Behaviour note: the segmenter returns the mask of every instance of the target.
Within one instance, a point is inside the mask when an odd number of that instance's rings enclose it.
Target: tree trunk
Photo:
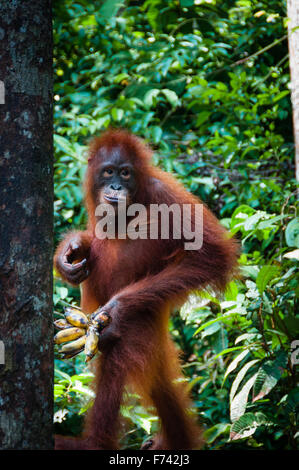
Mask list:
[[[0,1],[0,75],[2,94],[0,109],[0,204],[1,212],[0,241],[0,334],[2,357],[0,361],[0,449],[52,449],[53,395],[52,269],[53,222],[52,217],[53,198],[52,155],[52,21],[51,0],[12,1]],[[6,93],[3,98],[3,82]]]
[[[291,85],[291,94],[293,109],[293,122],[295,145],[296,176],[297,181],[299,181],[299,29],[294,30],[295,27],[299,28],[299,4],[298,0],[288,0],[287,4],[289,21],[288,26],[289,51],[290,59]]]

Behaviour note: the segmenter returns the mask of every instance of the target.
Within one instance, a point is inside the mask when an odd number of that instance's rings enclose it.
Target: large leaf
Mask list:
[[[284,258],[293,259],[299,260],[299,249],[296,249],[286,253],[283,256]]]
[[[198,114],[196,122],[196,126],[199,127],[205,122],[207,121],[212,113],[208,111],[203,111]]]
[[[231,427],[230,436],[230,440],[234,440],[241,439],[251,436],[256,430],[258,426],[268,424],[272,424],[263,413],[258,412],[256,413],[247,413],[240,417]]]
[[[295,413],[299,411],[299,387],[296,387],[287,395],[283,404],[284,404],[285,408],[288,413]]]
[[[100,16],[102,20],[107,21],[108,21],[114,16],[115,16],[119,8],[124,4],[124,0],[106,0],[103,4],[99,11]]]
[[[208,328],[212,325],[218,322],[229,319],[235,315],[236,315],[237,312],[232,312],[234,313],[221,315],[220,316],[212,320],[210,320],[202,325],[195,331],[194,336],[203,330],[207,329]],[[210,329],[210,333],[205,333],[206,337],[208,334],[212,334],[215,330],[214,331]],[[220,327],[216,328],[219,329],[219,328]]]
[[[167,89],[163,89],[161,90],[164,95],[170,104],[174,107],[178,106],[180,103],[180,101],[176,93],[172,90]]]
[[[237,356],[234,359],[229,365],[226,371],[224,376],[223,383],[228,375],[235,369],[241,360],[249,354],[249,350],[244,350]]]
[[[295,218],[289,222],[286,228],[285,233],[286,242],[288,246],[293,247],[299,248],[299,217]]]
[[[144,96],[144,102],[145,106],[149,109],[153,106],[154,100],[159,95],[160,91],[159,89],[153,88],[146,92],[146,93]]]
[[[256,282],[256,284],[260,294],[262,295],[265,290],[266,287],[270,281],[278,275],[280,270],[278,266],[270,265],[264,265],[260,270],[257,277]]]
[[[57,149],[61,150],[62,152],[71,157],[85,164],[86,162],[84,158],[78,154],[78,152],[70,142],[64,137],[57,134],[54,134],[54,143]]]
[[[240,418],[245,412],[249,393],[256,380],[257,374],[254,374],[246,383],[238,394],[236,394],[231,403],[231,407],[230,412],[231,421],[233,422]]]
[[[209,444],[215,441],[215,439],[221,435],[222,434],[227,433],[230,427],[230,423],[218,423],[205,431],[204,434],[204,440]]]
[[[254,402],[262,398],[270,392],[274,387],[280,378],[284,371],[284,368],[286,364],[286,356],[283,352],[273,361],[271,360],[264,363],[259,369],[253,389],[253,397],[252,401]]]
[[[255,364],[260,360],[256,359],[251,361],[250,361],[244,365],[240,371],[238,373],[232,385],[230,393],[230,403],[232,403],[232,401],[237,391],[240,384],[244,378],[248,370]]]

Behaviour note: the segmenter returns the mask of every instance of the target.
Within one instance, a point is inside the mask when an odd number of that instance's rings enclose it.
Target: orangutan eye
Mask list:
[[[128,169],[123,169],[120,174],[123,179],[128,180],[130,177],[130,173]]]
[[[103,172],[103,176],[107,178],[111,177],[114,173],[113,169],[111,168],[106,168]]]

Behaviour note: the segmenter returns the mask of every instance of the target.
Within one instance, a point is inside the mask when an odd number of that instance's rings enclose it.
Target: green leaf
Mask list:
[[[194,0],[180,0],[180,3],[182,7],[188,7],[193,6],[194,2]]]
[[[112,118],[116,121],[121,121],[123,117],[124,113],[123,109],[119,108],[112,108],[111,113]]]
[[[236,394],[231,403],[230,409],[230,413],[231,421],[233,422],[240,418],[245,412],[249,393],[255,382],[257,375],[257,373],[250,378],[242,388],[239,393]]]
[[[226,371],[224,376],[223,383],[228,375],[238,366],[239,362],[243,359],[249,354],[249,350],[244,350],[237,356],[234,359],[229,365]]]
[[[68,290],[67,288],[62,286],[63,287],[57,287],[56,290],[58,294],[59,294],[61,299],[65,299],[68,295]]]
[[[270,392],[274,388],[276,384],[283,374],[286,363],[286,356],[283,352],[273,361],[268,361],[263,364],[259,370],[256,379],[253,390],[253,396],[252,403],[262,398]]]
[[[299,248],[299,217],[295,218],[289,222],[286,228],[285,233],[286,242],[288,246],[293,247]]]
[[[258,426],[273,424],[263,413],[258,412],[256,413],[247,413],[242,416],[236,421],[232,424],[230,432],[230,440],[234,440],[241,439],[248,437],[254,434]]]
[[[256,284],[260,294],[262,295],[265,290],[265,289],[269,282],[279,274],[280,270],[278,266],[270,265],[264,265],[260,270],[257,277],[256,282]]]
[[[103,4],[99,11],[102,20],[107,21],[108,21],[114,16],[115,16],[119,8],[124,4],[124,0],[106,0]]]
[[[244,347],[242,346],[238,347],[232,347],[224,349],[219,353],[214,356],[214,359],[216,359],[221,356],[229,353],[234,351],[242,349],[243,351]]]
[[[235,301],[237,298],[238,292],[238,288],[237,284],[233,281],[231,281],[226,288],[225,295],[225,299],[228,301]]]
[[[290,91],[288,90],[284,90],[274,97],[273,102],[274,103],[278,101],[284,97],[288,95],[289,95]]]
[[[263,215],[261,212],[262,211],[257,211],[256,213],[246,219],[244,223],[244,230],[247,231],[253,230],[260,219],[262,219]]]
[[[254,359],[245,364],[242,368],[238,373],[232,385],[230,393],[230,403],[232,403],[234,397],[237,391],[240,384],[245,376],[247,372],[252,366],[258,362],[259,362],[259,359]]]
[[[284,254],[283,256],[284,258],[293,259],[299,260],[299,249],[294,249],[296,250],[293,250]]]
[[[228,433],[230,428],[230,424],[228,423],[218,423],[205,431],[204,434],[204,440],[209,444],[213,443],[216,439],[218,437],[222,434],[224,434]]]
[[[246,266],[241,266],[241,272],[244,277],[253,279],[254,281],[257,278],[259,271],[257,267],[257,266],[248,265]]]
[[[70,144],[66,138],[61,136],[57,134],[54,134],[54,143],[56,147],[62,151],[62,152],[83,163],[86,163],[85,159],[79,155],[72,145],[73,144]]]
[[[119,83],[123,81],[124,80],[129,78],[129,75],[126,73],[121,73],[117,75],[114,78],[114,83]]]
[[[283,404],[284,405],[287,412],[290,413],[295,413],[299,411],[299,387],[295,387],[294,389],[290,391],[290,392],[285,398],[285,400]]]
[[[208,111],[201,111],[197,116],[196,123],[196,127],[200,127],[203,123],[207,121],[212,113]]]
[[[296,338],[299,334],[299,319],[298,314],[295,318],[295,316],[289,316],[287,317],[283,320],[284,324],[288,331],[290,331],[293,338]]]
[[[72,93],[69,95],[70,101],[71,99],[72,103],[80,105],[89,103],[92,99],[92,96],[90,92],[75,92],[77,93]]]
[[[64,378],[66,381],[71,383],[72,381],[71,376],[70,376],[66,373],[56,368],[55,369],[55,374],[57,374]]]
[[[174,91],[167,89],[162,89],[161,91],[164,95],[170,104],[174,107],[178,106],[180,103],[180,101],[177,95]]]
[[[213,335],[214,334],[220,330],[220,326],[219,323],[214,322],[209,325],[207,325],[202,333],[201,337],[204,338],[207,336]]]
[[[151,128],[151,132],[152,138],[154,143],[159,143],[162,136],[162,129],[158,126],[154,126]]]
[[[145,412],[146,411],[142,408],[144,407],[137,406],[135,407],[122,405],[121,408],[121,412],[122,416],[123,416],[130,419],[134,424],[143,429],[149,434],[151,431],[151,429],[153,422],[157,420],[157,416],[152,416]]]
[[[232,312],[222,315],[218,316],[216,319],[210,320],[199,327],[195,332],[193,336],[194,336],[203,330],[204,330],[210,327],[216,323],[225,320],[227,320],[234,316],[238,314],[237,310],[236,312],[232,311]],[[219,329],[221,327],[217,327],[217,330],[210,330],[211,332],[209,333],[204,334],[206,335],[211,334]]]
[[[72,146],[66,138],[57,134],[54,134],[54,142],[57,147],[65,153],[73,156],[74,152],[74,150]]]
[[[237,344],[245,340],[249,340],[257,337],[257,333],[245,333],[236,338],[235,343],[236,344]]]
[[[78,379],[75,383],[69,390],[71,392],[79,393],[84,395],[90,398],[94,398],[95,396],[95,392],[90,388],[83,385],[82,384]]]
[[[152,107],[154,102],[154,98],[155,98],[159,95],[160,91],[159,89],[150,89],[145,95],[143,100],[145,105],[148,109]]]

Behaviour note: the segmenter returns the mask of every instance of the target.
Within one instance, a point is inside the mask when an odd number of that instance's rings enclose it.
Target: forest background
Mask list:
[[[86,1],[56,0],[54,4],[55,80],[55,241],[70,228],[85,228],[86,212],[83,205],[81,183],[86,167],[86,147],[89,139],[109,127],[124,127],[146,139],[154,150],[154,163],[174,175],[192,192],[200,197],[242,244],[241,266],[242,278],[231,283],[222,299],[193,295],[180,311],[174,312],[170,324],[171,333],[182,353],[182,367],[193,398],[195,412],[205,430],[206,449],[294,449],[298,443],[297,425],[299,396],[298,379],[298,340],[299,336],[298,297],[299,220],[297,212],[287,30],[286,3],[278,0],[206,0]],[[83,355],[62,362],[57,352],[55,363],[55,424],[57,433],[80,434],[84,414],[92,401],[92,373],[85,365]],[[122,448],[136,449],[158,428],[155,412],[142,406],[137,395],[129,391],[122,407],[125,435],[121,442]],[[56,315],[60,317],[65,305],[79,303],[80,291],[63,283],[55,272],[54,300]]]

